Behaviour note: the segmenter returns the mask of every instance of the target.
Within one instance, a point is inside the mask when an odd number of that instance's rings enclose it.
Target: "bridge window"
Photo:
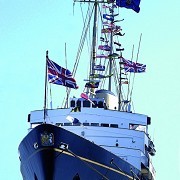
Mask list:
[[[100,125],[103,127],[109,127],[109,124],[103,123]]]
[[[104,106],[102,101],[99,101],[98,104],[98,108],[103,108]]]
[[[89,126],[89,123],[83,123],[84,126]]]
[[[129,129],[141,131],[146,132],[147,130],[146,126],[145,125],[135,124],[129,124]]]
[[[99,126],[99,123],[91,123],[91,126]]]
[[[63,123],[56,123],[56,126],[63,126]]]
[[[70,105],[70,107],[75,107],[75,101],[73,100],[71,100]]]
[[[95,108],[97,107],[97,101],[93,101],[94,104],[92,104],[92,107]]]
[[[90,102],[86,100],[84,100],[83,103],[83,107],[90,107]]]
[[[110,127],[117,128],[118,128],[118,124],[110,124]]]
[[[72,126],[72,123],[64,123],[64,126]]]
[[[77,102],[77,106],[80,107],[81,107],[81,101],[79,99]]]

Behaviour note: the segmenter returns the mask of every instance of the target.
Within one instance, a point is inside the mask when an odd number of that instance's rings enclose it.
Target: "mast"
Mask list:
[[[111,86],[112,82],[111,83],[112,79],[111,77],[112,71],[112,62],[113,58],[111,56],[109,59],[109,74],[110,76],[109,77],[108,90],[111,91],[111,87],[112,85]],[[113,32],[111,32],[110,41],[110,45],[111,49],[110,50],[110,54],[114,53],[113,52]],[[112,8],[111,15],[113,15],[114,9],[113,11],[113,6],[110,8]],[[112,21],[111,24],[113,23]]]
[[[89,73],[94,74],[95,72],[95,70],[93,70],[93,66],[95,63],[96,55],[96,51],[97,37],[97,10],[98,4],[97,0],[95,0],[94,5],[94,18],[93,31],[92,46],[92,64],[90,65],[91,69],[91,72]]]
[[[92,37],[93,35],[92,40],[92,60],[90,62],[90,74],[95,74],[95,70],[93,68],[94,64],[95,66],[96,56],[96,52],[97,36],[97,16],[98,12],[97,11],[98,5],[98,1],[96,0],[94,2],[94,17],[93,28],[93,32]],[[94,89],[92,88],[90,88],[90,93],[91,91],[90,95],[91,97],[94,93]],[[92,80],[95,78],[91,77],[90,80]]]
[[[120,59],[119,63],[120,69],[119,82],[119,87],[118,100],[118,111],[122,110],[121,109],[121,99],[122,89],[121,91],[122,87],[122,80],[121,82],[122,78],[122,66],[121,68],[122,62],[122,52],[120,52]]]

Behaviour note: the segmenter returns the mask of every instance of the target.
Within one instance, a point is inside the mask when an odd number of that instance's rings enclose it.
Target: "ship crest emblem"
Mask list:
[[[54,144],[54,137],[53,133],[49,133],[45,131],[45,133],[44,131],[41,135],[41,142],[42,146],[53,146]]]

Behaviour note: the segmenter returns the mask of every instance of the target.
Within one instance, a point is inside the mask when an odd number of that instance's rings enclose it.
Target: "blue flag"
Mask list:
[[[72,76],[72,74],[69,70],[62,67],[57,64],[56,63],[49,59],[47,59],[48,71],[48,79],[49,83],[58,84],[56,85],[61,85],[71,88],[77,89],[78,87],[76,83],[76,81]]]
[[[132,9],[136,12],[139,13],[140,9],[139,4],[140,6],[140,1],[142,0],[116,0],[116,5],[120,7],[124,7],[128,9]]]
[[[107,20],[114,21],[114,15],[104,14],[103,13],[103,18]]]

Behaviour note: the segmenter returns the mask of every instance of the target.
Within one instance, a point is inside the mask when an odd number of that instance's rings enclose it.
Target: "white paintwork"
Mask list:
[[[149,161],[149,155],[145,147],[149,146],[150,139],[148,135],[148,127],[147,120],[148,116],[141,114],[126,112],[124,112],[102,108],[93,108],[91,103],[91,107],[83,107],[81,102],[81,112],[71,112],[72,108],[62,109],[54,109],[46,110],[46,117],[45,119],[46,123],[50,123],[56,125],[60,124],[63,128],[76,134],[100,146],[116,155],[120,157],[131,164],[135,167],[141,170],[141,162],[145,167],[149,168],[150,167],[153,172],[153,168]],[[44,122],[44,110],[40,110],[36,111],[32,111],[30,115],[30,120],[31,128],[36,125]],[[77,125],[74,125],[65,118],[69,116],[76,118],[81,122]],[[136,129],[131,129],[131,124],[137,125]],[[93,125],[90,123],[98,123],[98,126]],[[89,123],[89,126],[82,124],[84,123]],[[109,126],[109,127],[104,127],[102,124]],[[111,125],[115,125],[117,127],[110,127]],[[110,101],[108,96],[106,100]]]

